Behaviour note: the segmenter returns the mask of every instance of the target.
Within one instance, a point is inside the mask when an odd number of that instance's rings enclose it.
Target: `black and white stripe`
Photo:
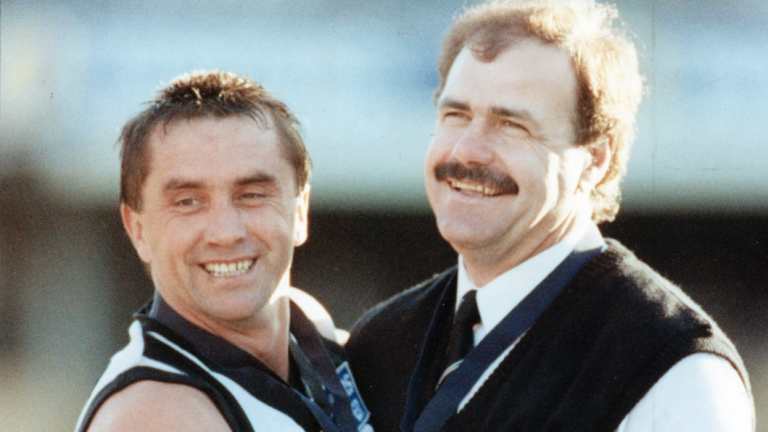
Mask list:
[[[260,430],[303,431],[304,427],[288,414],[260,400],[239,384],[225,374],[212,368],[191,352],[172,340],[169,336],[148,326],[137,320],[132,323],[129,329],[130,341],[128,345],[113,356],[106,370],[96,385],[77,422],[76,431],[85,431],[98,408],[113,394],[138,381],[147,380],[185,384],[199,389],[208,395],[220,411],[231,428],[238,431],[253,431],[256,424]]]

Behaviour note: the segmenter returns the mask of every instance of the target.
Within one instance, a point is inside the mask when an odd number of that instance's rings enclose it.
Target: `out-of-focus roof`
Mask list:
[[[313,184],[315,203],[332,206],[426,208],[422,184],[422,162],[433,124],[432,90],[436,82],[434,65],[442,34],[462,1],[271,1],[251,2],[119,1],[3,2],[0,6],[0,170],[11,170],[15,158],[26,158],[44,177],[52,189],[65,200],[112,201],[117,193],[118,157],[114,142],[124,121],[143,106],[157,88],[178,74],[196,69],[223,69],[250,75],[288,103],[299,116],[315,165]],[[625,206],[643,209],[768,209],[768,144],[763,126],[768,119],[768,25],[768,5],[754,0],[649,2],[620,1],[620,12],[639,42],[643,68],[648,78],[649,93],[640,113],[637,141],[625,186]]]

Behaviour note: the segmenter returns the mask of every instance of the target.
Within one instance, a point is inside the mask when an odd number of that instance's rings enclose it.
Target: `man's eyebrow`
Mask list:
[[[174,178],[167,181],[163,186],[162,191],[172,191],[188,189],[202,189],[206,186],[202,180],[192,179]],[[257,173],[241,177],[235,180],[235,184],[238,186],[242,186],[258,184],[271,184],[276,183],[276,179],[273,175],[265,173]]]
[[[451,108],[460,110],[465,111],[469,111],[471,107],[467,103],[448,97],[441,99],[438,103],[438,108],[441,109]]]
[[[167,181],[164,185],[162,189],[164,191],[169,191],[187,189],[203,189],[203,182],[198,180],[184,179],[174,178]]]
[[[267,173],[257,173],[243,177],[239,178],[234,182],[238,186],[242,186],[258,184],[272,184],[277,183],[275,176]]]

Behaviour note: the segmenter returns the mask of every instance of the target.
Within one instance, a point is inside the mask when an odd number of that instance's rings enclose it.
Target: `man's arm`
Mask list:
[[[754,408],[738,373],[728,361],[712,354],[698,353],[684,358],[673,367],[662,377],[630,412],[618,428],[616,432],[638,432],[645,431],[666,432],[754,432]]]
[[[129,386],[108,398],[98,410],[87,432],[154,431],[230,431],[230,428],[211,400],[202,392],[190,386],[152,381],[141,381]]]

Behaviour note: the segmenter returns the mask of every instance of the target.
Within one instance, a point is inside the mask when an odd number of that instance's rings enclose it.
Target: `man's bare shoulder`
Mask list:
[[[345,330],[336,328],[335,324],[331,316],[325,307],[315,297],[303,290],[295,287],[290,287],[288,293],[289,298],[298,305],[307,317],[315,326],[320,335],[327,339],[335,342],[344,346],[349,335]]]
[[[230,431],[224,419],[212,401],[201,391],[186,385],[148,381],[141,381],[129,386],[108,398],[98,410],[88,429],[89,432],[114,431]]]

